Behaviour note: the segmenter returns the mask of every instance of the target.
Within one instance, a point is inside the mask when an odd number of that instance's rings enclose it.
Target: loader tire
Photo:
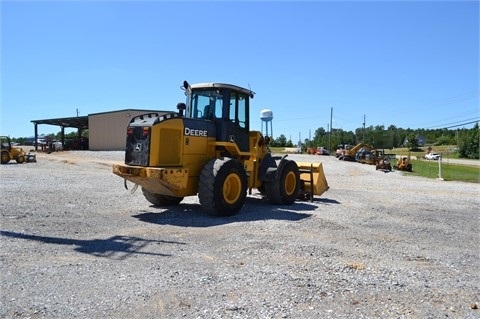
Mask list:
[[[144,196],[147,200],[148,201],[155,206],[174,206],[179,204],[183,199],[183,197],[178,197],[159,194],[152,193],[144,188],[142,186],[142,192]]]
[[[278,180],[265,182],[265,187],[268,200],[271,204],[280,205],[290,205],[294,203],[296,199],[299,195],[300,187],[301,186],[299,169],[296,162],[288,160],[280,168],[279,176]]]
[[[203,209],[209,213],[216,216],[230,216],[235,214],[241,209],[244,204],[247,192],[247,177],[246,172],[243,166],[238,160],[230,158],[219,158],[210,160],[203,168],[199,178],[198,187],[198,195],[200,203]]]
[[[21,156],[17,157],[16,162],[20,164],[25,162],[25,158],[22,154]]]
[[[6,164],[11,160],[10,158],[10,154],[6,151],[2,151],[1,154],[1,164]]]

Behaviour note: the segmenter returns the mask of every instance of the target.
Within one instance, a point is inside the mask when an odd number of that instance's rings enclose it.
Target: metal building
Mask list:
[[[126,130],[129,123],[133,117],[146,113],[157,112],[163,112],[163,111],[128,109],[123,110],[91,114],[88,115],[89,143],[89,149],[97,151],[124,150],[126,143]]]

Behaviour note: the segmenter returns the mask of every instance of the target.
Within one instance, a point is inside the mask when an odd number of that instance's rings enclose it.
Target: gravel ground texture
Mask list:
[[[322,161],[330,189],[313,201],[299,201],[290,206],[272,206],[254,189],[239,214],[226,218],[212,217],[203,212],[196,196],[185,198],[180,205],[166,209],[153,207],[144,198],[140,189],[133,193],[125,189],[123,180],[112,173],[112,164],[123,161],[123,152],[74,152],[38,153],[36,163],[1,165],[0,314],[1,318],[480,318],[480,241],[479,230],[480,184],[451,182],[413,176],[396,171],[384,173],[369,165],[339,161],[332,156],[290,155],[291,159],[304,162]]]

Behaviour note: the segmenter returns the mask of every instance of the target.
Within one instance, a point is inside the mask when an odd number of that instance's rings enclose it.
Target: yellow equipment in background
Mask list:
[[[412,164],[410,162],[411,156],[410,151],[407,158],[407,156],[403,156],[399,157],[399,158],[396,165],[394,165],[394,169],[403,171],[407,171],[412,172],[413,170]]]
[[[372,146],[368,144],[362,143],[358,143],[358,144],[354,146],[348,145],[342,150],[342,155],[341,153],[338,157],[339,160],[352,161],[357,161],[357,154],[362,148],[365,149],[369,149],[373,150],[376,149]]]
[[[270,138],[257,131],[250,131],[250,100],[255,96],[253,91],[235,85],[220,83],[203,83],[190,86],[185,80],[182,87],[185,92],[186,103],[177,103],[178,112],[149,113],[133,118],[127,128],[125,163],[113,165],[113,173],[125,179],[141,186],[145,198],[154,205],[160,206],[177,205],[187,196],[197,195],[204,210],[214,215],[226,216],[235,214],[242,208],[248,191],[257,188],[272,204],[289,205],[307,192],[313,200],[313,195],[320,195],[329,188],[321,164],[299,163],[286,159],[287,155],[280,157],[273,156],[268,147]]]
[[[360,163],[364,164],[375,165],[378,163],[379,159],[377,149],[369,145],[365,144],[363,145],[355,155],[355,160]]]
[[[20,164],[26,162],[36,162],[36,156],[33,154],[29,154],[25,153],[22,148],[13,146],[10,137],[6,136],[0,136],[1,150],[1,164],[6,164],[13,160]]]

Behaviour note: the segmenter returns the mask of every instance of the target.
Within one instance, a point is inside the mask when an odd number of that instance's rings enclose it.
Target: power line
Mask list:
[[[478,118],[476,121],[473,121],[460,124],[452,126],[446,127],[443,128],[445,129],[452,128],[466,125],[470,124],[477,123],[480,121]]]
[[[477,122],[480,120],[480,118],[477,117],[475,118],[466,119],[462,120],[453,122],[440,125],[431,126],[429,127],[425,127],[426,129],[435,128],[450,128],[448,127],[443,127],[446,125],[451,125],[455,124],[457,125],[451,126],[454,127],[469,124]],[[466,121],[471,121],[473,122],[463,123],[463,122]],[[456,124],[458,123],[462,123],[461,124]]]
[[[452,124],[462,121],[467,121],[471,119],[467,119],[465,120],[463,119],[456,122],[451,123],[434,125],[436,123],[441,123],[447,121],[454,120],[452,119],[460,118],[473,115],[473,114],[478,115],[479,113],[478,111],[474,111],[474,112],[465,113],[456,115],[455,116],[451,116],[447,119],[443,119],[434,121],[429,121],[428,123],[424,123],[420,125],[417,124],[415,125],[427,127],[434,127]]]
[[[480,90],[474,90],[470,91],[464,93],[449,97],[429,102],[425,103],[417,104],[413,104],[406,109],[417,110],[428,110],[434,108],[438,108],[439,106],[443,106],[457,103],[479,98]]]

